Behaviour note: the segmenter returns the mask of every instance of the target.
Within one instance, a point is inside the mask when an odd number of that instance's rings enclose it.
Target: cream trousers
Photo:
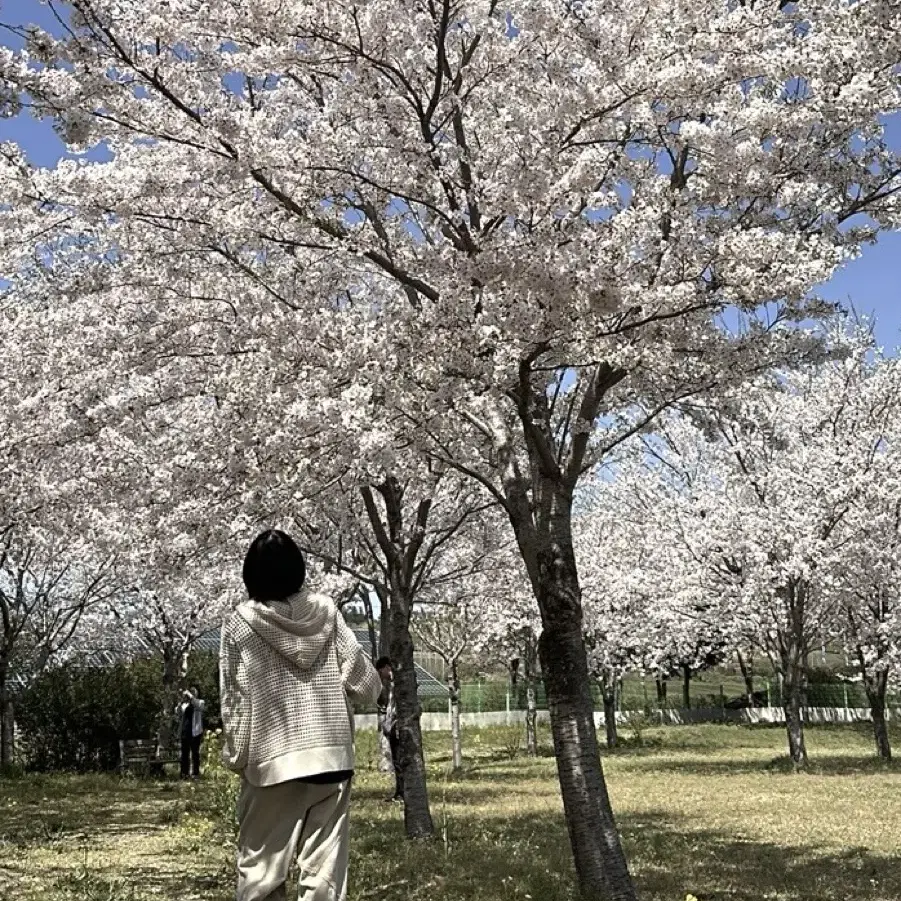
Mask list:
[[[285,901],[286,893],[285,883],[296,854],[299,864],[299,901],[345,901],[348,861],[350,781],[329,785],[315,785],[294,780],[266,787],[254,787],[244,780],[237,806],[239,824],[238,881],[236,901]]]

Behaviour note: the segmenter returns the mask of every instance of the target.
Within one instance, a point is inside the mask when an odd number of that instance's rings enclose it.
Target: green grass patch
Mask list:
[[[898,901],[901,897],[901,769],[874,760],[869,732],[860,728],[810,728],[811,771],[797,777],[785,766],[783,729],[730,726],[699,726],[647,730],[643,747],[627,747],[604,760],[614,806],[641,898],[645,901],[683,901],[689,892],[702,901]],[[359,735],[360,770],[355,791],[350,901],[567,901],[575,897],[571,861],[546,728],[542,732],[543,753],[535,760],[523,757],[509,729],[464,732],[466,765],[460,774],[449,773],[449,736],[435,733],[426,737],[435,841],[410,843],[403,838],[401,809],[383,802],[390,780],[375,771],[375,740],[370,732]],[[141,901],[176,898],[186,901],[226,901],[233,896],[233,779],[214,766],[200,783],[159,782],[101,776],[30,776],[0,780],[0,897],[23,901]]]

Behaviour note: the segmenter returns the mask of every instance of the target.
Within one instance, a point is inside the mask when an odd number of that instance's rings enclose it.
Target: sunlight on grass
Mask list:
[[[897,901],[901,896],[901,873],[896,861],[901,844],[901,770],[875,762],[866,730],[816,729],[810,732],[811,773],[796,776],[784,765],[781,729],[701,726],[651,730],[644,735],[644,747],[628,747],[604,759],[612,796],[641,899],[645,901],[683,901],[689,892],[702,901]],[[231,828],[232,781],[213,769],[201,784],[123,780],[114,777],[34,776],[0,782],[0,897],[28,901],[137,901],[156,898],[225,901],[233,896]],[[436,841],[411,843],[403,838],[400,808],[383,802],[388,778],[373,771],[372,735],[360,735],[361,771],[357,778],[350,901],[553,901],[573,898],[571,865],[552,756],[510,758],[503,729],[466,733],[467,762],[461,774],[449,774],[447,735],[427,736],[432,809],[437,832]]]

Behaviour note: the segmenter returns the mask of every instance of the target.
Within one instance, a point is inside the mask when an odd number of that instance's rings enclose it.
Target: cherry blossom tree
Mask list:
[[[884,390],[884,407],[871,408],[871,415],[882,417],[883,430],[878,439],[880,456],[887,458],[878,475],[860,485],[861,501],[850,510],[847,544],[844,549],[845,564],[835,573],[842,602],[835,630],[851,658],[856,661],[869,704],[877,753],[885,760],[890,760],[892,755],[886,719],[886,697],[889,686],[899,672],[901,641],[901,620],[898,601],[899,553],[901,549],[901,506],[899,502],[901,459],[899,448],[901,422],[897,408],[901,386],[896,362],[882,359],[875,364],[875,371],[868,377],[890,383]]]
[[[90,548],[80,541],[62,542],[45,533],[21,528],[8,528],[0,540],[0,767],[12,764],[14,754],[15,692],[26,689],[52,664],[59,662],[74,649],[80,629],[90,631],[97,621],[95,615],[117,586],[112,560],[94,560]]]
[[[516,690],[524,684],[526,699],[525,724],[525,740],[527,755],[535,757],[538,753],[538,739],[537,724],[538,702],[537,691],[541,678],[538,649],[541,630],[540,618],[531,597],[527,577],[520,559],[507,548],[507,554],[493,570],[491,583],[481,595],[478,602],[479,630],[473,635],[472,649],[479,657],[501,664],[509,673],[511,689]]]
[[[623,677],[629,672],[667,676],[677,668],[690,672],[707,664],[721,649],[724,639],[707,604],[671,575],[692,564],[683,547],[673,541],[665,524],[637,501],[627,469],[618,479],[613,467],[586,484],[585,501],[575,523],[575,546],[583,595],[585,632],[590,672],[600,688],[604,706],[607,746],[614,749],[618,740],[616,724],[616,693]]]
[[[194,567],[172,567],[152,581],[147,577],[152,570],[139,570],[139,582],[130,584],[127,590],[120,593],[111,607],[107,640],[114,640],[117,651],[139,655],[157,655],[161,661],[160,677],[163,690],[157,730],[157,753],[162,754],[173,742],[173,712],[180,692],[184,689],[191,654],[199,638],[217,625],[228,605],[228,594],[218,592],[206,577],[214,567],[201,565]]]
[[[486,503],[471,491],[461,493],[457,479],[445,478],[412,459],[401,467],[395,454],[386,459],[380,447],[373,448],[347,423],[331,432],[321,426],[327,420],[328,406],[305,405],[299,415],[309,419],[318,408],[323,414],[319,429],[308,431],[297,422],[284,423],[279,407],[256,409],[254,396],[219,385],[209,428],[189,432],[181,419],[177,428],[165,433],[174,450],[193,457],[191,480],[171,474],[172,493],[188,510],[204,509],[209,517],[211,498],[218,498],[217,517],[246,542],[252,531],[267,525],[284,527],[299,537],[308,552],[345,583],[337,594],[350,596],[357,584],[370,585],[380,599],[382,613],[381,648],[393,660],[405,793],[404,818],[408,836],[420,837],[433,832],[428,796],[410,621],[419,592],[464,574],[467,565],[454,554],[455,535]],[[167,648],[175,641],[173,662],[182,661],[198,635],[196,628],[218,610],[208,594],[194,597],[201,607],[177,618],[151,619],[167,628]],[[252,460],[241,460],[244,450],[233,434],[239,428],[248,434],[269,436],[268,446],[254,452]],[[196,472],[203,454],[200,445],[218,448],[222,457],[210,456],[203,490],[215,485],[211,496],[198,488]],[[237,386],[254,385],[266,374],[251,357]],[[170,565],[175,596],[183,607],[189,597],[177,588],[186,575]],[[231,549],[232,561],[240,557],[235,540],[220,534],[217,539]],[[189,632],[169,635],[169,625],[192,625]],[[144,607],[138,621],[149,628]],[[209,533],[195,553],[213,541]]]
[[[632,490],[646,514],[690,555],[686,563],[672,572],[682,591],[704,600],[733,647],[757,646],[781,676],[790,755],[797,768],[807,764],[801,711],[808,654],[834,634],[837,622],[877,618],[872,609],[853,604],[849,609],[842,583],[866,584],[866,565],[856,550],[874,531],[869,485],[890,485],[897,463],[893,454],[900,384],[894,362],[867,363],[867,342],[852,343],[846,360],[790,370],[757,381],[720,406],[696,404],[686,416],[666,418],[661,433],[665,439],[644,441],[639,466],[628,475]]]
[[[240,346],[228,316],[254,287],[277,313],[247,320],[258,343],[284,347],[301,334],[357,385],[371,385],[401,434],[420,450],[481,482],[507,511],[542,618],[540,649],[564,804],[580,885],[586,898],[635,898],[597,756],[572,529],[572,499],[582,474],[654,413],[699,390],[728,384],[799,353],[797,334],[756,324],[736,338],[721,329],[724,310],[752,315],[767,303],[776,322],[824,313],[808,293],[862,243],[897,218],[898,161],[882,139],[880,115],[897,109],[898,10],[889,4],[813,0],[799,4],[492,2],[374,0],[351,8],[337,0],[297,4],[215,2],[150,12],[135,0],[73,0],[57,34],[29,32],[27,52],[0,57],[7,106],[27,101],[38,115],[52,117],[71,148],[104,146],[109,162],[34,173],[13,147],[3,157],[4,223],[21,239],[5,250],[2,272],[18,290],[53,279],[52,298],[137,289],[141,316],[158,316],[186,353],[201,334],[223,358]],[[94,323],[125,342],[137,334],[117,317]],[[33,244],[52,247],[36,267]]]
[[[603,707],[607,749],[613,750],[618,746],[617,707],[617,695],[625,675],[644,671],[645,651],[640,633],[642,623],[636,617],[635,599],[627,600],[616,600],[608,597],[606,602],[589,600],[588,586],[586,584],[585,617],[585,631],[589,662],[589,672],[600,688]]]
[[[201,459],[193,459],[190,450],[174,441],[167,424],[173,410],[159,403],[129,418],[93,417],[85,401],[104,397],[98,390],[99,358],[85,352],[77,365],[60,353],[60,367],[45,379],[48,331],[32,331],[34,320],[12,316],[13,329],[3,335],[5,353],[20,352],[28,364],[16,367],[15,387],[6,397],[30,443],[31,518],[38,524],[57,570],[80,572],[72,556],[115,562],[115,589],[93,608],[96,629],[80,629],[75,646],[82,651],[111,650],[133,654],[159,653],[165,698],[160,713],[160,745],[167,745],[177,690],[186,672],[189,654],[200,635],[214,626],[240,581],[232,520],[215,516],[223,501],[210,490],[212,483]],[[182,422],[190,421],[189,402],[180,401]],[[63,390],[79,376],[81,392]],[[234,490],[234,480],[219,479],[225,483],[222,495]]]
[[[477,572],[486,552],[473,546],[473,536],[484,532],[480,519],[488,505],[484,497],[450,473],[441,473],[411,459],[404,468],[404,478],[390,472],[374,483],[349,477],[323,497],[327,506],[318,506],[316,518],[297,523],[307,534],[314,553],[373,589],[381,602],[381,650],[393,660],[400,743],[399,762],[404,772],[405,822],[408,837],[428,836],[433,830],[428,798],[420,722],[421,714],[414,661],[414,637],[438,633],[411,630],[417,603],[451,603],[453,593]],[[450,686],[453,695],[459,699],[459,687]]]
[[[473,638],[474,612],[472,604],[460,599],[446,607],[418,615],[413,629],[414,633],[423,646],[437,655],[446,666],[450,709],[452,749],[452,767],[455,772],[463,767],[463,757],[460,712],[460,686],[459,665]]]
[[[656,640],[656,630],[652,616],[653,606],[654,580],[648,578],[647,567],[657,562],[646,553],[648,542],[643,534],[636,543],[626,528],[616,527],[622,513],[616,514],[606,503],[610,497],[609,485],[592,493],[592,504],[576,521],[575,547],[583,596],[584,617],[583,622],[590,674],[600,688],[603,705],[607,748],[614,749],[618,743],[616,715],[618,687],[626,673],[646,671]]]
[[[101,497],[92,499],[93,510],[140,512],[124,531],[130,542],[155,548],[160,560],[142,562],[145,571],[172,572],[173,596],[146,598],[133,622],[146,625],[148,642],[162,642],[168,682],[176,683],[198,631],[217,611],[218,592],[191,599],[177,587],[187,561],[205,559],[211,568],[234,567],[253,531],[267,525],[282,525],[302,537],[305,547],[328,567],[373,587],[382,602],[382,648],[395,662],[403,754],[407,766],[405,820],[411,837],[431,833],[409,620],[417,591],[467,571],[451,547],[457,531],[489,504],[479,491],[393,445],[378,425],[383,421],[371,391],[360,391],[331,365],[331,348],[321,348],[321,359],[306,346],[261,344],[260,328],[277,330],[284,322],[265,320],[249,283],[245,305],[228,341],[237,343],[229,353],[205,349],[203,342],[220,340],[196,328],[192,350],[175,322],[142,329],[147,296],[144,292],[99,292],[61,311],[79,322],[78,338],[54,357],[67,402],[43,414],[42,430],[66,435],[58,469],[76,459]],[[45,353],[49,338],[43,312],[20,308],[21,292],[12,303],[17,344],[33,347],[35,358]],[[95,328],[98,307],[130,329],[128,340],[109,345],[110,336]],[[98,377],[104,356],[115,351],[122,367]],[[25,373],[19,395],[31,399],[37,392]],[[182,615],[158,615],[157,605],[175,603]],[[261,388],[277,398],[277,403],[260,403]],[[222,323],[210,313],[209,323],[218,331]],[[307,379],[303,395],[295,382]]]
[[[301,535],[307,549],[333,569],[374,587],[383,607],[382,650],[395,660],[403,761],[407,762],[405,818],[410,836],[431,834],[409,621],[418,590],[451,577],[461,564],[444,551],[458,529],[488,504],[478,491],[397,446],[385,424],[377,391],[349,380],[348,371],[370,367],[363,348],[335,366],[336,336],[320,336],[312,345],[278,342],[284,328],[300,329],[300,319],[290,307],[269,309],[270,296],[245,275],[236,280],[245,291],[242,307],[223,325],[221,306],[231,307],[217,270],[199,272],[189,284],[174,277],[155,309],[153,285],[108,287],[107,263],[101,264],[97,289],[79,299],[68,278],[83,279],[81,256],[72,272],[61,268],[54,290],[68,283],[73,298],[51,312],[32,292],[46,288],[42,280],[21,280],[9,297],[16,343],[30,348],[36,361],[47,356],[57,328],[53,314],[77,329],[53,357],[58,381],[53,407],[42,412],[40,430],[64,436],[64,449],[57,456],[71,467],[74,457],[120,509],[141,510],[164,559],[170,545],[178,548],[177,558],[158,565],[180,574],[181,560],[217,553],[218,559],[239,559],[239,542],[264,525],[281,525]],[[183,617],[149,617],[153,629],[166,622],[167,672],[181,669],[196,632],[182,633],[183,623],[207,622],[187,605]],[[17,393],[29,403],[40,394],[40,368],[22,370]],[[187,328],[169,303],[174,297],[207,305]],[[105,356],[115,353],[119,368],[104,368]],[[141,525],[137,522],[126,531],[133,539]],[[196,598],[213,615],[215,605]],[[116,322],[112,335],[103,323]]]
[[[479,515],[465,532],[458,535],[455,550],[461,565],[451,578],[438,581],[419,597],[422,609],[415,619],[413,631],[423,646],[440,657],[446,668],[451,718],[452,748],[452,767],[459,771],[463,762],[460,716],[460,684],[459,666],[464,654],[475,646],[487,630],[496,631],[495,619],[506,601],[511,572],[515,572],[518,561],[495,510],[481,510]],[[535,747],[534,716],[532,724],[530,749]]]
[[[899,532],[901,513],[898,508],[896,488],[890,500],[884,492],[866,512],[867,520],[850,550],[854,565],[838,575],[845,586],[845,600],[842,605],[838,632],[850,656],[857,662],[869,705],[877,752],[882,759],[891,761],[892,753],[886,718],[886,697],[890,683],[899,673],[899,650],[901,646],[901,621],[898,602]]]

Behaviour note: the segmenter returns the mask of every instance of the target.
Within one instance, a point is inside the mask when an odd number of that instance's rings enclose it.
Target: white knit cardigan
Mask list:
[[[382,688],[378,674],[332,601],[324,596],[303,591],[282,602],[267,604],[250,601],[241,604],[227,617],[222,628],[220,659],[221,703],[224,737],[223,760],[229,768],[241,773],[251,785],[266,786],[321,773],[354,770],[353,717],[350,702],[375,703]]]

